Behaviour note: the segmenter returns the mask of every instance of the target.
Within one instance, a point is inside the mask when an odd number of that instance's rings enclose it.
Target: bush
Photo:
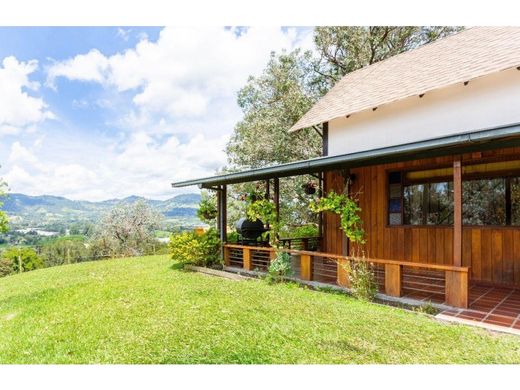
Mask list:
[[[45,267],[43,261],[32,248],[18,248],[12,247],[3,252],[1,258],[12,263],[12,268],[14,272],[22,272],[29,271]]]
[[[276,257],[271,263],[269,267],[268,272],[267,280],[271,282],[279,282],[284,281],[286,277],[290,276],[292,273],[292,268],[291,257],[288,253],[284,252],[277,252]]]
[[[44,244],[41,250],[41,257],[42,257],[46,267],[56,266],[66,264],[75,263],[91,259],[91,255],[89,250],[86,246],[83,238],[75,237],[62,237]]]
[[[220,241],[217,233],[215,229],[210,229],[202,234],[197,234],[193,232],[185,232],[171,235],[169,246],[170,251],[173,260],[183,264],[191,264],[199,266],[209,266],[221,263],[220,252]]]
[[[12,274],[13,272],[14,274],[13,263],[11,260],[7,259],[0,259],[0,277],[6,276]]]
[[[315,237],[319,237],[319,232],[318,227],[314,224],[308,224],[289,229],[285,232],[280,234],[285,238],[298,238]]]
[[[352,293],[357,299],[369,301],[374,299],[377,293],[378,289],[374,274],[369,263],[363,260],[355,260],[353,261],[348,261],[344,266],[346,268],[351,286]]]

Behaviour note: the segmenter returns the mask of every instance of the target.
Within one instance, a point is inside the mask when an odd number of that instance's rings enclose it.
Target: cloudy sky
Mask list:
[[[249,75],[259,74],[268,60],[270,52],[299,47],[312,48],[311,28],[104,28],[91,28],[0,28],[0,177],[7,181],[11,192],[20,192],[32,195],[51,194],[77,199],[96,200],[136,195],[160,199],[171,197],[177,193],[169,185],[173,181],[213,174],[227,160],[223,150],[235,123],[242,117],[236,102],[236,94]]]

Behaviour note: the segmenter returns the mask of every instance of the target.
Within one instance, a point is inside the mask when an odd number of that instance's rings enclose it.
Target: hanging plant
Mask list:
[[[302,185],[302,187],[305,193],[309,195],[315,194],[316,192],[316,184],[313,182],[310,181]]]
[[[361,209],[358,205],[357,202],[345,194],[338,194],[332,191],[325,196],[312,201],[309,205],[310,210],[317,213],[325,211],[332,212],[340,216],[340,224],[341,228],[350,241],[361,244],[365,244],[364,231],[362,228],[362,221],[360,215]]]
[[[216,199],[215,196],[210,196],[206,194],[202,194],[202,196],[197,213],[198,218],[206,222],[212,222],[216,219],[217,215]]]

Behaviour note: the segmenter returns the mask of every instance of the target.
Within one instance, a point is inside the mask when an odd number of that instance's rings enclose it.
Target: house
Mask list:
[[[194,185],[215,189],[219,196],[220,227],[226,225],[226,186],[233,183],[267,180],[278,199],[279,178],[304,174],[318,174],[326,191],[358,193],[367,240],[365,252],[373,265],[381,290],[388,295],[400,297],[429,294],[452,306],[468,307],[468,287],[473,284],[497,286],[520,287],[520,27],[475,27],[347,74],[288,131],[294,132],[314,126],[323,136],[323,157],[224,175],[173,183],[175,187]],[[297,272],[302,280],[316,280],[348,286],[346,271],[341,265],[353,253],[340,229],[338,217],[324,213],[319,251],[286,249],[295,255]],[[250,269],[266,267],[273,249],[226,244],[226,265]]]

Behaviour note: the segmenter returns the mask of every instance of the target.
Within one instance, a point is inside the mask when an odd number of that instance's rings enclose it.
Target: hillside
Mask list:
[[[62,197],[46,195],[38,196],[32,196],[16,193],[11,193],[4,200],[3,210],[8,213],[12,227],[47,227],[55,225],[68,225],[79,222],[95,222],[102,215],[118,204],[123,203],[132,203],[142,199],[156,210],[165,216],[166,220],[172,223],[181,222],[185,225],[195,225],[200,223],[196,216],[196,211],[200,198],[200,194],[181,194],[166,200],[155,200],[132,196],[122,199],[114,199],[97,202],[72,200]]]
[[[49,268],[0,278],[0,363],[174,363],[181,364],[214,363],[466,363],[520,363],[520,338],[510,335],[492,334],[481,329],[441,323],[427,316],[392,307],[358,301],[346,295],[312,291],[287,284],[269,284],[260,280],[235,281],[184,271],[173,266],[168,256],[157,256],[99,261]]]

